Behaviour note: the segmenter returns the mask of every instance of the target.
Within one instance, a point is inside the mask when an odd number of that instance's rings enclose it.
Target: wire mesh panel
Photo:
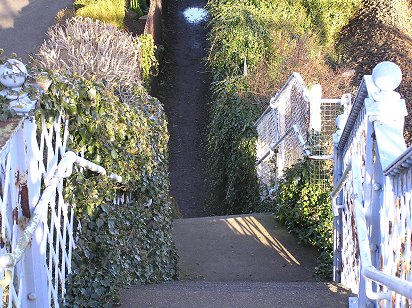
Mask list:
[[[276,179],[282,177],[284,170],[299,162],[304,156],[304,152],[308,146],[311,153],[305,152],[311,158],[310,167],[310,179],[312,183],[317,183],[324,186],[332,184],[333,152],[332,134],[336,131],[336,118],[341,112],[341,103],[343,98],[350,101],[350,95],[345,96],[341,99],[335,99],[327,100],[321,99],[321,90],[319,85],[314,91],[316,95],[312,96],[310,92],[306,87],[299,73],[294,73],[275,97],[271,99],[270,105],[256,123],[258,137],[256,150],[258,162],[257,167],[257,173],[261,189],[261,197],[265,198],[270,190],[276,187]],[[312,124],[311,110],[317,104],[319,112],[312,116],[320,121],[318,131],[309,128]],[[298,128],[303,138],[304,146],[295,133],[290,133],[294,125]],[[276,148],[273,153],[272,149],[276,143]]]
[[[306,88],[301,78],[298,78],[294,75],[293,81],[288,88],[289,92],[282,103],[282,107],[284,114],[284,122],[285,124],[280,131],[281,135],[284,135],[288,129],[290,129],[294,124],[298,126],[306,142],[309,126],[309,104],[304,95]],[[296,136],[291,136],[282,143],[282,148],[278,153],[279,159],[284,162],[283,166],[279,166],[282,170],[279,170],[279,176],[283,175],[283,170],[292,166],[293,165],[303,158],[303,149],[301,144]]]
[[[294,125],[298,125],[304,136],[308,129],[309,120],[308,109],[308,104],[304,98],[304,92],[306,88],[299,74],[294,73],[288,80],[281,90],[275,97],[271,99],[270,105],[256,123],[258,138],[256,147],[258,160],[262,160],[269,152],[270,154],[257,167],[257,172],[261,187],[262,198],[266,195],[269,189],[275,185],[276,179],[282,175],[284,170],[300,160],[303,156],[302,146],[296,137],[291,135],[284,139],[279,145],[276,150],[276,154],[271,152],[270,146],[279,141]]]
[[[274,143],[278,138],[279,134],[277,125],[278,121],[278,113],[276,109],[269,107],[264,113],[261,117],[257,126],[258,137],[257,144],[257,156],[260,160],[270,149],[270,144]],[[273,154],[270,158],[265,160],[261,163],[257,165],[257,172],[261,187],[261,191],[265,191],[267,187],[273,186],[274,175],[276,174],[276,160]]]
[[[330,186],[333,182],[333,160],[328,158],[328,157],[332,158],[333,150],[333,145],[332,134],[336,132],[336,119],[342,112],[342,103],[345,99],[350,101],[350,94],[346,94],[340,99],[321,100],[320,107],[321,131],[319,132],[311,131],[309,135],[309,144],[311,152],[310,171],[310,181],[323,187]]]

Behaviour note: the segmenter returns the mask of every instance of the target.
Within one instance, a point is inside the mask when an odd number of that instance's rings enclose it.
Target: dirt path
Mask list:
[[[169,145],[169,154],[171,189],[171,194],[175,199],[184,218],[191,217],[207,216],[211,214],[206,207],[209,192],[208,187],[206,145],[206,127],[208,120],[209,87],[210,83],[209,75],[205,70],[204,58],[207,54],[207,20],[191,22],[185,18],[184,11],[190,8],[203,8],[207,0],[173,0],[165,2],[165,52],[159,77],[159,84],[153,89],[153,93],[164,105],[169,121],[170,140]]]

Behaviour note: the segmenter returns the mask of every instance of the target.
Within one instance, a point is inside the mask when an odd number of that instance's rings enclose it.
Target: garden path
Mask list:
[[[169,121],[169,130],[170,134],[169,149],[171,192],[184,218],[212,215],[211,210],[207,208],[207,203],[209,191],[207,168],[206,141],[206,128],[208,120],[208,109],[210,77],[206,70],[204,60],[207,55],[207,17],[199,15],[206,4],[206,0],[173,0],[164,2],[165,46],[165,51],[157,86],[154,86],[153,93],[164,105]]]

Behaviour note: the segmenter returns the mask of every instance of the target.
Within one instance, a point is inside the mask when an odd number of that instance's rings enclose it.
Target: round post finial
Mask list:
[[[388,61],[384,61],[376,65],[372,72],[372,78],[374,85],[381,91],[373,94],[373,98],[377,101],[382,101],[390,99],[400,99],[400,94],[394,91],[400,84],[402,80],[402,72],[399,66],[392,62]]]

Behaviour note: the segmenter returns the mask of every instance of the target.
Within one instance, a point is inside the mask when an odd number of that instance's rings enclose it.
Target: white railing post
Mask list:
[[[25,251],[23,262],[25,269],[26,280],[24,284],[25,288],[22,298],[22,307],[42,307],[51,306],[48,295],[48,290],[47,279],[46,254],[46,241],[47,243],[46,227],[42,221],[37,227],[30,245]],[[34,213],[35,206],[39,202],[41,186],[41,174],[39,171],[39,162],[38,158],[42,155],[38,150],[36,143],[36,124],[34,118],[25,120],[23,129],[24,137],[24,146],[26,150],[27,181],[28,203],[31,213]],[[43,217],[44,222],[48,217]]]
[[[321,85],[317,84],[315,84],[315,86],[314,84],[309,92],[308,90],[307,100],[308,98],[310,109],[310,121],[309,130],[312,131],[312,130],[316,133],[320,133],[322,124],[321,121],[321,108],[322,90]]]

